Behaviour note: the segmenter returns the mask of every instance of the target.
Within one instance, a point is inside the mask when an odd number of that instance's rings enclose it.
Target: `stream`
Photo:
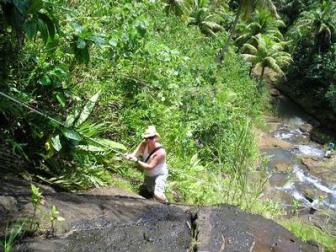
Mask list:
[[[269,182],[265,189],[264,193],[274,201],[280,203],[289,213],[294,204],[301,209],[302,215],[319,216],[317,222],[321,223],[327,218],[336,219],[336,154],[333,150],[330,156],[326,157],[327,145],[323,145],[313,141],[311,139],[315,129],[312,125],[319,125],[316,121],[285,96],[280,95],[273,98],[273,106],[275,115],[268,123],[268,139],[272,139],[271,144],[265,146],[261,150],[264,156],[267,160],[267,168],[270,175]]]

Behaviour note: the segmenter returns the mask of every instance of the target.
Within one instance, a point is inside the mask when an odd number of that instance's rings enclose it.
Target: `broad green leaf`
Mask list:
[[[80,113],[80,112],[77,108],[76,110],[69,114],[66,119],[65,124],[66,127],[72,127],[75,121],[78,117]]]
[[[61,136],[57,135],[56,136],[51,138],[51,142],[54,149],[59,152],[62,148],[62,146],[60,141],[60,137]]]
[[[24,30],[26,34],[29,39],[33,39],[36,35],[37,31],[37,26],[36,19],[32,19],[25,22],[24,26]]]
[[[48,15],[41,13],[39,13],[38,16],[40,20],[42,20],[47,30],[48,34],[48,36],[52,39],[54,39],[55,35],[55,26],[53,22],[49,17]],[[47,40],[44,39],[46,43]]]
[[[63,93],[61,92],[57,92],[56,94],[56,98],[62,107],[65,107],[66,103],[66,99]]]
[[[81,137],[75,130],[67,128],[63,128],[62,131],[63,135],[68,139],[78,141],[82,140],[81,139]]]
[[[127,150],[127,149],[123,144],[107,139],[96,138],[92,138],[93,141],[101,145],[105,148],[114,149]]]
[[[41,0],[31,0],[30,3],[30,5],[27,11],[28,12],[32,14],[35,13],[40,10],[43,6],[43,1]]]
[[[103,148],[91,145],[79,145],[75,147],[78,148],[80,150],[90,152],[104,152],[105,150]]]
[[[91,97],[87,103],[85,105],[78,119],[75,124],[75,128],[76,127],[80,126],[83,122],[85,122],[91,113],[99,97],[100,93],[100,91],[95,94],[95,95]]]
[[[48,86],[51,85],[52,82],[51,81],[48,75],[46,74],[44,76],[43,74],[41,81],[40,79],[40,83],[44,86]]]
[[[45,42],[43,43],[47,43],[49,35],[47,26],[46,25],[42,19],[38,18],[37,21],[37,27],[39,32],[40,32],[42,39]]]

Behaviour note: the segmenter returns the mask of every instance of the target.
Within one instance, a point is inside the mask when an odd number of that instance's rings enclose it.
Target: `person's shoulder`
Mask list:
[[[166,153],[165,149],[161,146],[162,147],[158,150],[158,154],[161,155],[165,156],[166,154]]]

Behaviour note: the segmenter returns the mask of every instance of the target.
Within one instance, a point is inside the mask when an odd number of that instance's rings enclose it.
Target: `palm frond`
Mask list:
[[[241,51],[245,53],[246,52],[250,54],[254,54],[253,55],[257,54],[258,49],[252,45],[250,44],[244,44],[242,47]]]

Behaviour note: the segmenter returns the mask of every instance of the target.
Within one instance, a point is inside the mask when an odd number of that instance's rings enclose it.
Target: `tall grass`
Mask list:
[[[0,241],[0,245],[2,248],[4,252],[11,252],[14,245],[17,238],[21,235],[24,230],[25,223],[15,223],[10,226],[10,227],[6,229],[4,241]]]
[[[329,234],[323,230],[311,224],[306,223],[299,219],[292,219],[288,220],[280,221],[280,225],[281,224],[286,227],[289,231],[293,232],[296,236],[300,238],[304,241],[307,241],[312,240],[317,242],[320,246],[324,247],[326,252],[332,252],[336,251],[336,236],[334,235]]]

